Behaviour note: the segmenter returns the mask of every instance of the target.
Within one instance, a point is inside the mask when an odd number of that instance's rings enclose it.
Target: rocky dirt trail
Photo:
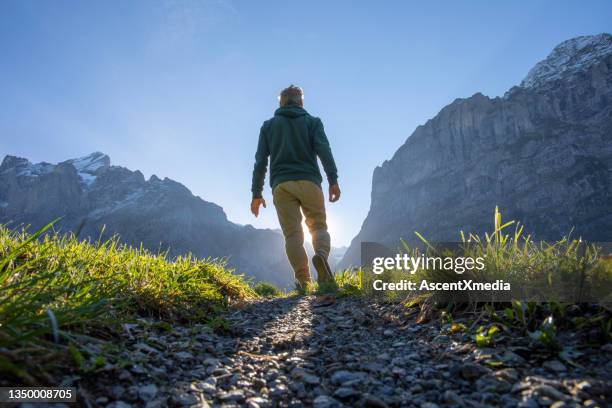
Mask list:
[[[339,299],[334,305],[316,308],[313,296],[259,301],[225,316],[231,327],[231,334],[220,335],[212,332],[208,326],[177,327],[165,331],[145,323],[128,327],[123,357],[136,363],[119,370],[110,366],[106,376],[103,372],[91,387],[83,387],[81,392],[89,396],[92,405],[119,408],[134,406],[158,407],[169,406],[328,407],[354,406],[377,407],[470,407],[503,406],[539,407],[608,406],[612,387],[612,344],[596,350],[581,350],[579,359],[581,368],[572,366],[560,359],[533,350],[524,338],[509,339],[502,348],[477,348],[468,334],[450,333],[447,324],[434,321],[423,324],[415,324],[416,310],[393,304],[383,304],[357,299]]]

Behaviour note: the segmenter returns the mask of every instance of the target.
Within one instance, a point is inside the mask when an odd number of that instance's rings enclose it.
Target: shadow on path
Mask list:
[[[242,406],[311,406],[322,407],[351,406],[384,407],[388,406],[407,407],[459,406],[464,407],[551,405],[559,401],[581,403],[595,395],[605,399],[608,391],[600,388],[611,385],[605,369],[611,366],[609,357],[599,372],[552,372],[529,360],[529,353],[520,356],[520,347],[489,349],[477,349],[469,336],[450,334],[436,320],[420,326],[415,323],[416,311],[396,304],[388,304],[353,298],[340,299],[332,306],[316,308],[313,296],[260,302],[230,315],[229,320],[239,333],[233,354],[228,356],[228,369],[231,374],[217,381],[215,394],[210,395],[210,403]],[[577,386],[587,378],[592,392],[580,395]]]

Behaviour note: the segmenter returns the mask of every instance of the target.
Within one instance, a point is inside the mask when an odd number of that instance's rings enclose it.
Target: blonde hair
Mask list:
[[[279,97],[280,105],[282,107],[292,105],[303,106],[303,90],[299,87],[292,84],[288,87],[282,90]]]

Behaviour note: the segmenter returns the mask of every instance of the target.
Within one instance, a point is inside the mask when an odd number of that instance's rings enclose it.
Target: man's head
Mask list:
[[[303,107],[303,90],[299,87],[292,84],[281,92],[279,98],[280,103],[280,107],[291,106],[291,105]]]

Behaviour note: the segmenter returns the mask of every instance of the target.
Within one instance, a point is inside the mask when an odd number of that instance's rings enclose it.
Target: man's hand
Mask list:
[[[331,202],[335,202],[339,200],[341,193],[340,189],[338,184],[334,184],[329,186],[329,201]]]
[[[262,198],[253,198],[252,202],[251,203],[251,211],[256,218],[259,214],[259,209],[262,204],[265,209],[266,207],[266,203],[264,199]]]

